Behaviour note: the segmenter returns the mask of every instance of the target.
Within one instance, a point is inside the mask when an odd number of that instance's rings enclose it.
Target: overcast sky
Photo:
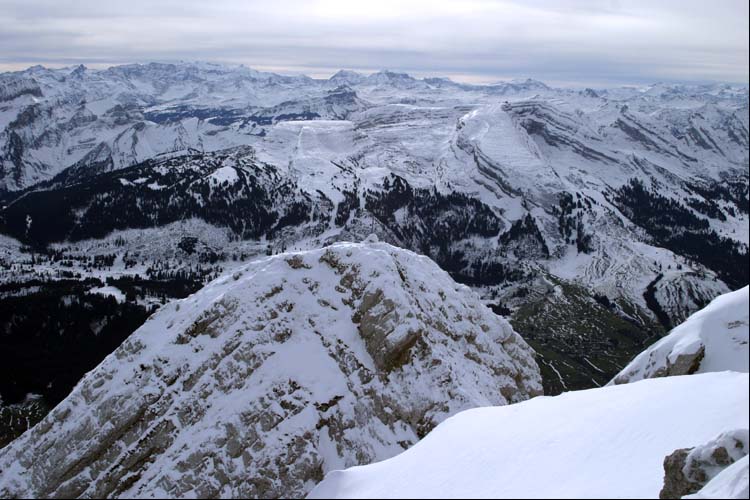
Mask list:
[[[748,82],[748,0],[265,0],[0,0],[0,70],[21,69],[34,64],[58,66],[82,63],[95,67],[131,62],[199,60],[244,64],[257,69],[326,77],[342,67],[366,72],[387,68],[419,75],[442,75],[465,81],[484,82],[531,76],[554,84],[635,84],[662,81],[709,81]]]

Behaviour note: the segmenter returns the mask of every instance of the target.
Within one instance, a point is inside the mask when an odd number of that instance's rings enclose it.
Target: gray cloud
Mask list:
[[[559,0],[275,0],[271,1],[223,0],[159,0],[66,1],[54,0],[0,0],[0,69],[16,69],[31,64],[112,64],[158,60],[206,60],[242,63],[252,67],[324,76],[341,67],[366,71],[387,68],[423,74],[457,75],[463,80],[487,80],[529,76],[553,82],[642,83],[652,81],[748,81],[748,6],[746,0],[666,0],[654,1]]]

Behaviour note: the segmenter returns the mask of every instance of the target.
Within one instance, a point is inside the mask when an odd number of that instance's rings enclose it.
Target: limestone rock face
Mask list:
[[[74,392],[35,427],[0,452],[0,497],[302,497],[329,471],[386,459],[408,447],[446,418],[467,408],[517,402],[541,393],[541,379],[531,350],[507,322],[487,309],[467,287],[459,285],[427,258],[382,243],[370,242],[363,244],[338,244],[321,250],[276,256],[254,262],[234,274],[218,279],[193,296],[165,306],[77,385]]]

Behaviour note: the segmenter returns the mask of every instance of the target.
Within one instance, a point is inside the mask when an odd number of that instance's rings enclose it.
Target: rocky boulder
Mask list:
[[[715,439],[703,445],[692,448],[679,449],[666,457],[664,461],[664,486],[660,493],[660,499],[678,499],[700,491],[714,478],[725,469],[748,455],[748,446],[750,442],[747,429],[725,432]]]

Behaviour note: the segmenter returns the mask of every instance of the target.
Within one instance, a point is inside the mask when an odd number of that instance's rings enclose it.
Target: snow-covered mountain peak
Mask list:
[[[300,497],[330,470],[386,459],[407,448],[443,420],[465,408],[518,402],[540,393],[540,379],[531,350],[506,321],[490,312],[467,287],[459,285],[427,258],[375,241],[361,244],[344,243],[314,251],[282,254],[251,263],[212,283],[189,298],[166,305],[82,381],[45,420],[0,452],[0,496],[189,497]]]
[[[341,69],[343,70],[340,70],[329,78],[328,81],[329,82],[336,85],[349,85],[362,83],[367,77],[355,71]]]
[[[365,82],[369,85],[385,85],[403,89],[416,87],[425,84],[406,73],[392,71],[384,69],[368,76]]]
[[[532,88],[542,90],[549,89],[549,87],[543,82],[535,79],[529,78],[523,79],[512,79],[510,82],[511,84],[519,86],[523,86],[527,88]]]

